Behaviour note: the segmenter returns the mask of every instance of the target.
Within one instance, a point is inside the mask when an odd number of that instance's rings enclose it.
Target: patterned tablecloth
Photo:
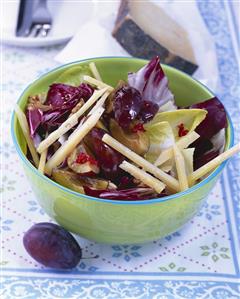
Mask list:
[[[99,255],[99,259],[82,260],[75,270],[68,272],[53,271],[40,266],[25,252],[22,242],[23,233],[34,223],[50,220],[39,206],[26,178],[12,143],[10,132],[10,120],[13,107],[20,93],[29,82],[57,65],[53,58],[62,47],[32,49],[5,47],[3,49],[3,73],[4,79],[1,88],[3,92],[1,107],[1,120],[2,124],[0,149],[1,157],[2,184],[0,190],[2,204],[0,233],[1,237],[1,279],[0,294],[1,298],[139,298],[239,298],[239,274],[240,198],[240,169],[239,156],[232,159],[222,176],[197,215],[179,231],[163,239],[144,245],[103,245],[78,238],[85,254],[90,256]],[[235,127],[235,139],[239,140],[240,122],[240,107],[238,61],[236,48],[239,52],[239,42],[230,32],[237,29],[233,17],[228,23],[232,7],[230,2],[216,1],[198,1],[199,9],[216,45],[221,86],[219,96],[226,106],[233,120]]]

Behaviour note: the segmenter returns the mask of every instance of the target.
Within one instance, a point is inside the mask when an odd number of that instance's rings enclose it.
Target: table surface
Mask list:
[[[196,216],[179,231],[165,238],[143,245],[105,245],[78,238],[85,255],[93,256],[99,254],[99,259],[82,260],[75,270],[66,272],[49,270],[36,263],[24,250],[22,240],[23,233],[34,223],[50,220],[38,204],[25,176],[11,140],[10,131],[10,120],[13,107],[20,93],[30,81],[58,65],[53,58],[63,46],[35,49],[28,49],[3,46],[3,72],[4,78],[1,88],[3,93],[1,105],[1,118],[2,124],[0,149],[1,155],[0,167],[3,174],[0,192],[2,199],[2,206],[0,230],[1,240],[1,275],[0,296],[6,298],[159,298],[239,298],[239,269],[240,203],[240,170],[239,155],[231,160],[217,184]],[[198,1],[198,7],[215,43],[219,69],[221,89],[218,95],[225,105],[234,122],[235,132],[235,142],[239,141],[240,124],[239,119],[240,107],[238,61],[236,54],[239,49],[239,41],[234,34],[236,23],[233,17],[231,3],[220,1]]]

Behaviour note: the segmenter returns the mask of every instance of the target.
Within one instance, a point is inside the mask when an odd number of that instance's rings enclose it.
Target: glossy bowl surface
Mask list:
[[[165,236],[177,230],[189,220],[198,210],[203,201],[212,189],[226,162],[217,167],[209,176],[199,183],[186,191],[162,198],[140,201],[120,201],[100,199],[77,193],[66,188],[39,173],[27,159],[25,155],[26,151],[26,144],[14,113],[12,119],[12,137],[18,153],[22,161],[26,175],[39,202],[45,211],[61,225],[67,229],[84,237],[99,242],[115,244],[130,244],[148,242]],[[95,58],[64,65],[45,74],[28,86],[20,97],[18,104],[23,108],[25,107],[28,96],[46,91],[51,83],[65,70],[77,65],[85,65],[92,61],[95,62],[104,81],[114,87],[119,79],[126,79],[128,72],[137,70],[148,62],[142,59],[119,57],[105,57],[103,58]],[[178,105],[185,106],[211,98],[214,94],[199,82],[184,73],[169,66],[163,65],[163,69],[169,80],[169,86],[174,95]],[[226,131],[226,149],[233,145],[233,127],[230,119],[228,117],[228,127]]]

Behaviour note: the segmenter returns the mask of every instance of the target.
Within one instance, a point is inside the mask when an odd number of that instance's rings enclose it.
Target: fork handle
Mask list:
[[[47,3],[47,0],[35,0],[35,4],[34,2],[35,7],[46,7]]]

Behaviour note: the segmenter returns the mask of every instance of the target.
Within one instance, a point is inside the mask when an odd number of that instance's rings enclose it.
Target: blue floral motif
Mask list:
[[[3,299],[21,298],[22,299],[49,298],[47,299],[66,298],[76,299],[80,298],[119,299],[150,299],[154,298],[159,299],[208,298],[221,299],[226,298],[239,299],[239,292],[238,283],[230,283],[227,285],[221,282],[177,281],[172,280],[162,281],[150,281],[140,280],[136,281],[130,280],[87,279],[81,278],[56,278],[12,276],[7,276],[2,279],[0,287],[0,293]]]
[[[17,94],[15,93],[19,90],[22,90],[24,86],[24,85],[15,81],[9,81],[7,82],[3,82],[5,83],[1,84],[1,87],[3,91],[7,91],[11,94]]]
[[[182,296],[184,298],[193,298],[194,292],[194,290],[193,289],[186,286],[182,286],[178,288],[178,295]]]
[[[11,154],[15,154],[16,152],[14,147],[13,144],[7,143],[9,142],[2,142],[4,143],[0,144],[0,154],[4,156],[6,158],[8,158]]]
[[[178,232],[174,232],[174,233],[165,237],[166,240],[169,241],[173,239],[174,237],[178,237],[182,235]]]
[[[0,227],[0,232],[3,231],[10,231],[11,229],[11,225],[12,225],[14,221],[10,219],[2,220],[1,216],[0,218],[0,224],[1,222]]]
[[[28,202],[29,206],[30,204],[30,209],[29,207],[28,211],[33,212],[37,212],[42,215],[46,214],[45,213],[44,211],[36,201],[31,201],[33,200],[29,201]]]
[[[5,175],[1,178],[0,193],[7,191],[14,191],[15,189],[15,187],[16,181],[11,179]]]
[[[27,60],[27,56],[22,53],[16,49],[16,50],[10,53],[7,52],[7,50],[4,54],[4,59],[7,61],[11,62],[13,64],[21,62],[25,62],[23,61]]]
[[[87,263],[81,262],[78,267],[79,270],[85,270],[91,272],[96,272],[98,268],[99,267],[91,266],[89,267],[85,264]]]
[[[131,259],[133,257],[138,258],[136,257],[141,257],[141,254],[138,252],[137,252],[141,247],[142,246],[134,245],[114,245],[116,246],[112,246],[112,248],[114,251],[112,257],[118,258],[119,257],[123,257],[126,262],[129,262]]]
[[[203,216],[208,220],[211,221],[214,215],[215,216],[221,215],[221,214],[220,210],[219,212],[220,206],[221,205],[217,205],[215,204],[211,205],[206,202],[205,202],[202,207],[200,211],[200,212],[196,215],[200,217]]]
[[[90,295],[94,298],[100,298],[98,299],[104,298],[102,299],[107,298],[107,295],[108,297],[110,291],[107,287],[103,286],[97,286],[95,287],[91,290]]]

